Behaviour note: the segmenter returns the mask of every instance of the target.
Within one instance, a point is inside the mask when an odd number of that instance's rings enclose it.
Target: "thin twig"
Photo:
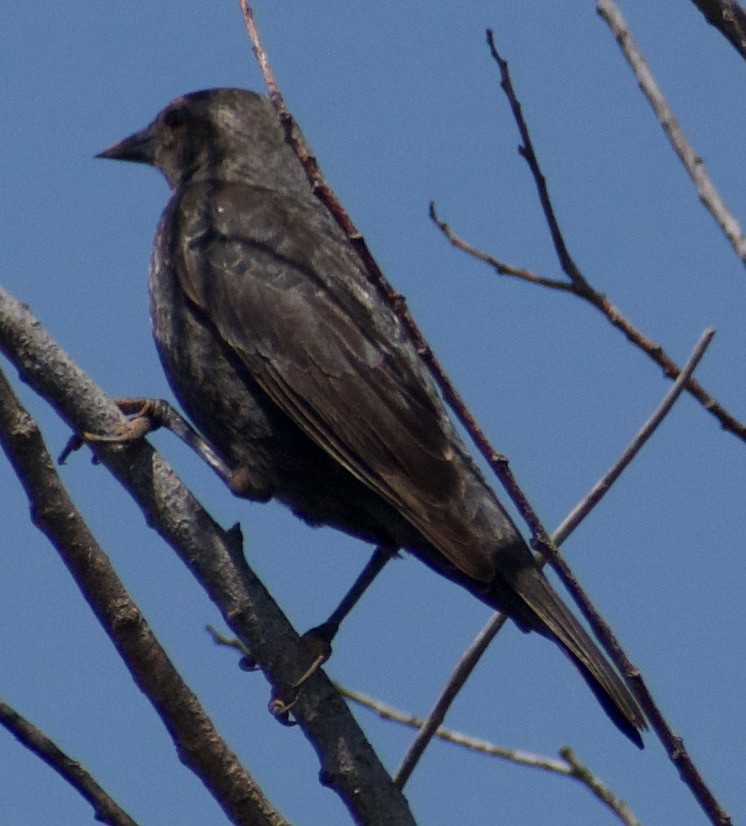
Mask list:
[[[730,242],[742,262],[746,265],[746,238],[735,216],[729,211],[704,166],[702,158],[696,153],[684,134],[683,130],[661,90],[657,84],[645,59],[630,32],[626,22],[614,0],[597,0],[597,11],[611,29],[624,55],[634,72],[641,90],[648,100],[671,144],[696,186],[701,200]]]
[[[81,765],[66,754],[43,732],[31,723],[5,702],[0,699],[0,723],[24,745],[46,763],[74,788],[91,804],[95,812],[95,819],[111,826],[137,826],[136,822],[124,811]]]
[[[508,64],[497,51],[492,30],[487,29],[487,40],[491,53],[499,68],[501,76],[501,85],[507,97],[523,142],[518,151],[526,160],[536,184],[542,206],[561,266],[573,285],[573,293],[590,303],[633,344],[642,350],[661,367],[665,376],[673,380],[680,374],[681,370],[663,348],[634,326],[606,296],[595,289],[581,272],[569,254],[551,203],[545,179],[538,161],[519,102],[511,81]],[[718,420],[722,427],[746,442],[746,425],[733,416],[692,377],[687,383],[686,389],[700,404]]]
[[[437,738],[485,755],[504,759],[522,766],[539,769],[577,780],[586,787],[602,802],[611,809],[626,826],[639,826],[639,822],[634,816],[625,801],[618,797],[574,755],[571,749],[565,748],[560,751],[562,760],[517,749],[511,749],[440,726],[434,734]],[[402,711],[364,693],[356,692],[337,684],[339,691],[350,700],[372,711],[383,719],[398,723],[419,730],[425,723],[425,719]]]
[[[581,273],[584,285],[580,290],[574,284],[544,277],[529,270],[514,267],[475,248],[456,234],[450,226],[438,216],[433,205],[431,209],[431,218],[452,245],[491,266],[501,275],[510,275],[530,283],[540,284],[549,288],[571,293],[587,301],[594,307],[633,344],[643,351],[660,367],[667,378],[676,379],[681,373],[681,369],[664,349],[641,331],[610,301],[606,295],[595,290]],[[690,377],[686,385],[687,392],[700,403],[703,408],[717,419],[723,429],[746,442],[746,425],[737,419],[701,386],[695,377]]]
[[[705,328],[684,368],[659,405],[635,436],[619,458],[563,521],[553,534],[552,538],[555,545],[561,545],[605,495],[613,484],[638,453],[668,413],[684,389],[686,383],[701,359],[715,334],[714,328]]]
[[[561,291],[575,293],[573,284],[563,281],[544,277],[524,268],[518,268],[501,261],[471,245],[463,239],[456,235],[450,226],[439,218],[436,212],[435,204],[432,200],[429,205],[429,216],[453,246],[494,268],[498,274],[517,278],[533,284]]]
[[[110,562],[67,493],[58,475],[35,422],[18,400],[4,374],[0,370],[0,441],[29,499],[33,521],[54,545],[88,603],[124,661],[137,685],[148,697],[173,739],[182,762],[197,775],[233,822],[247,825],[284,826],[288,823],[272,805],[216,729],[197,698],[185,683],[159,643],[141,612],[126,590]],[[52,762],[53,752],[48,749],[42,756],[98,808],[100,800],[89,797],[89,787],[80,786],[80,775],[70,772],[61,752],[56,754],[57,762]]]
[[[615,796],[605,784],[601,783],[579,759],[569,747],[560,748],[560,754],[572,768],[572,776],[579,781],[586,784],[595,795],[617,814],[622,822],[631,826],[640,826],[640,824],[625,801]]]
[[[221,612],[226,623],[251,652],[275,691],[281,693],[294,683],[309,657],[306,647],[246,561],[239,527],[226,531],[219,527],[167,464],[146,440],[127,447],[98,445],[93,448],[101,463],[107,467],[135,500],[147,520],[180,557]],[[320,669],[305,685],[293,710],[298,726],[316,750],[324,783],[338,794],[356,821],[404,824],[413,823],[406,800],[396,788],[334,686]],[[77,432],[103,433],[124,422],[120,412],[102,390],[69,358],[26,307],[0,288],[0,349],[16,367],[23,378]]]
[[[410,745],[395,775],[395,781],[401,788],[405,784],[428,744],[443,721],[456,696],[495,636],[508,620],[506,615],[496,612],[488,621],[455,666],[425,723]],[[644,431],[646,441],[669,411],[680,393],[680,389],[699,362],[713,336],[711,330],[706,330],[699,339],[677,382],[679,389],[676,394],[671,388],[653,414],[603,478],[611,477],[615,481],[628,464],[626,458],[632,445],[638,445],[635,451],[639,450],[640,433]],[[551,538],[557,547],[569,536],[568,523],[571,517],[567,517]],[[591,499],[590,504],[585,506],[585,517],[602,498],[588,494],[582,502]],[[577,506],[571,513],[576,512]]]
[[[451,705],[498,631],[509,619],[507,615],[496,612],[462,655],[451,673],[425,722],[411,742],[394,775],[394,783],[400,788],[404,787],[429,744],[440,727]]]

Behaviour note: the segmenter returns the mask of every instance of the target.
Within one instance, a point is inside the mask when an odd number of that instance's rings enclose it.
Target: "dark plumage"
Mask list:
[[[399,320],[371,284],[351,244],[315,196],[267,98],[234,88],[193,93],[173,101],[147,128],[103,152],[100,156],[149,163],[162,171],[174,192],[157,229],[150,274],[151,315],[157,348],[173,390],[194,422],[229,463],[243,495],[256,500],[279,499],[310,524],[328,524],[371,543],[405,549],[491,606],[507,612],[523,630],[534,630],[555,641],[575,664],[617,726],[639,746],[644,719],[632,695],[543,577],[519,532],[467,454],[450,421],[436,389]]]

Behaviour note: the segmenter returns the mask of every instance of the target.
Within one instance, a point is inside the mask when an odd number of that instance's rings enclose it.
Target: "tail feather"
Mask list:
[[[644,716],[630,690],[566,606],[562,602],[541,573],[533,567],[522,568],[518,581],[511,584],[527,610],[519,611],[519,623],[555,641],[578,669],[608,715],[618,728],[639,748],[644,748],[639,731],[648,728]]]

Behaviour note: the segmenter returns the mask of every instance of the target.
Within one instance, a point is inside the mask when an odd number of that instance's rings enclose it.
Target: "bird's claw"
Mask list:
[[[337,624],[326,622],[307,631],[300,639],[312,656],[312,662],[304,673],[295,683],[293,687],[298,689],[329,659],[332,653],[331,641],[338,630]]]
[[[313,657],[311,663],[304,673],[295,681],[287,692],[276,690],[273,694],[268,707],[271,714],[283,725],[290,726],[297,724],[290,718],[290,712],[298,700],[300,690],[307,680],[330,658],[332,651],[331,642],[337,630],[337,624],[328,622],[311,629],[302,636],[301,640]]]
[[[282,725],[290,727],[297,724],[290,716],[290,711],[297,702],[299,693],[295,685],[291,690],[293,695],[288,698],[281,697],[279,693],[274,693],[268,706],[270,712]]]
[[[128,444],[138,441],[161,426],[163,415],[159,405],[164,403],[155,400],[145,399],[113,399],[115,403],[122,413],[133,416],[128,421],[114,426],[110,433],[102,434],[85,431],[73,434],[65,446],[58,459],[58,464],[64,464],[68,457],[87,443]]]
[[[332,648],[331,643],[338,630],[338,625],[335,623],[326,622],[308,630],[301,638],[302,642],[314,657],[314,660],[319,659],[321,664],[329,659],[332,653]]]
[[[157,427],[157,424],[154,428],[153,420],[148,415],[138,415],[124,423],[120,424],[114,427],[110,433],[104,434],[98,434],[90,432],[83,432],[81,435],[84,442],[110,443],[113,444],[126,444],[137,441],[141,439]]]

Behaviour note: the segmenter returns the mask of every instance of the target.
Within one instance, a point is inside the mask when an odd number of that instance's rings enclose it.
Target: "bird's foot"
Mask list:
[[[311,629],[304,634],[301,639],[304,644],[311,654],[313,659],[306,671],[296,682],[294,687],[298,688],[310,678],[316,670],[328,660],[332,653],[331,643],[338,630],[338,624],[328,621]]]
[[[310,664],[306,670],[292,685],[288,691],[275,690],[269,704],[270,713],[285,725],[295,725],[290,717],[290,711],[297,702],[301,688],[320,667],[330,658],[332,651],[331,642],[338,629],[337,623],[327,622],[311,629],[302,636],[301,640],[311,655],[312,659]]]
[[[231,469],[213,446],[208,442],[165,400],[135,397],[133,398],[118,398],[113,400],[122,413],[131,417],[128,421],[115,426],[109,433],[103,434],[87,432],[77,433],[72,436],[59,457],[59,463],[63,464],[70,454],[88,443],[130,444],[140,440],[150,433],[162,427],[171,431],[204,460],[220,477],[223,481],[229,484],[233,473]]]
[[[94,433],[87,431],[73,434],[65,446],[58,459],[58,464],[64,464],[68,457],[87,443],[127,444],[141,439],[150,432],[161,426],[166,415],[163,411],[169,408],[167,401],[138,398],[121,398],[113,400],[122,413],[133,417],[126,422],[117,425],[107,434]]]
[[[84,432],[81,437],[88,442],[129,443],[142,439],[149,433],[168,423],[175,412],[165,400],[142,398],[118,398],[113,400],[122,413],[131,417],[128,421],[114,427],[109,434],[99,434]]]

